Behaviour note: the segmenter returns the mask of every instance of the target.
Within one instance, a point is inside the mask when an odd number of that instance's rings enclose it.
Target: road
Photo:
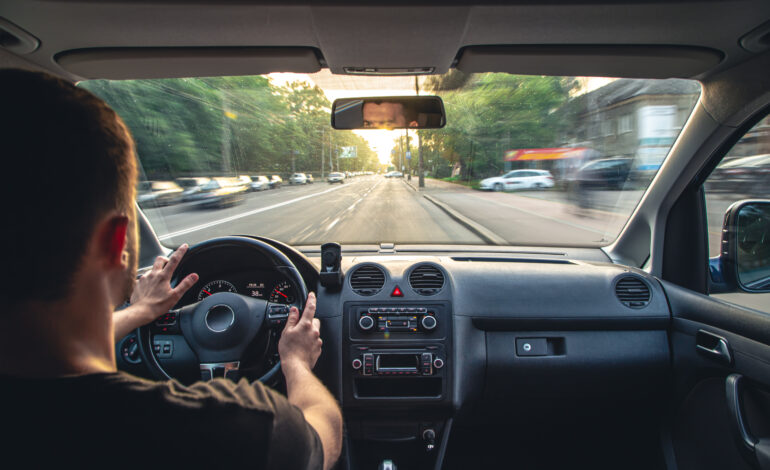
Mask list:
[[[482,233],[489,233],[493,243],[525,245],[601,246],[609,243],[617,237],[642,195],[641,191],[592,191],[590,209],[580,209],[571,194],[559,191],[523,191],[512,193],[480,192],[460,185],[427,179],[427,188],[416,191],[416,182],[373,175],[353,178],[341,185],[330,185],[324,182],[300,186],[285,186],[280,189],[249,193],[244,204],[224,209],[201,209],[189,204],[181,204],[144,211],[161,239],[169,246],[202,241],[217,236],[239,234],[258,234],[296,245],[317,245],[331,240],[346,244],[413,243],[480,244],[491,243]],[[732,200],[713,197],[708,202],[710,244],[717,248],[724,210]],[[469,221],[464,224],[431,201],[436,201]]]
[[[360,176],[340,185],[330,185],[324,182],[300,186],[287,186],[274,190],[250,193],[243,204],[226,209],[199,209],[189,204],[182,204],[144,211],[161,239],[171,247],[185,242],[192,243],[223,235],[257,234],[277,239],[292,245],[315,245],[334,240],[348,244],[378,244],[383,242],[406,243],[443,243],[484,244],[483,240],[465,227],[453,221],[448,215],[397,179],[386,179],[381,176]]]

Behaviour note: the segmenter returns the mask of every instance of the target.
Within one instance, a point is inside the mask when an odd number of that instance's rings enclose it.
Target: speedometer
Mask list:
[[[290,304],[294,302],[295,298],[295,292],[293,286],[289,282],[285,281],[280,281],[275,285],[270,294],[269,301],[276,303]]]
[[[221,280],[216,280],[210,282],[203,286],[198,295],[198,302],[216,293],[221,292],[228,292],[237,293],[237,291],[233,284],[227,281]]]

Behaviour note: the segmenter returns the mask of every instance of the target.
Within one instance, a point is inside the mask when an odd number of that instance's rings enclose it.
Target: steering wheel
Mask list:
[[[200,301],[170,311],[152,323],[139,328],[137,334],[141,353],[152,374],[160,379],[173,379],[166,369],[173,368],[175,360],[173,350],[179,351],[185,345],[196,355],[200,368],[200,378],[205,381],[217,377],[231,378],[237,381],[240,376],[242,364],[249,362],[262,370],[267,369],[269,357],[268,350],[271,342],[277,339],[288,317],[290,306],[252,297],[229,292],[218,292]],[[232,236],[212,239],[190,247],[172,276],[171,285],[175,286],[188,273],[186,268],[200,255],[225,248],[238,248],[256,251],[271,262],[273,268],[291,280],[299,293],[294,304],[302,311],[308,294],[307,287],[299,271],[286,255],[271,245],[256,239]],[[280,359],[257,380],[268,382],[275,378],[280,370]],[[155,341],[155,335],[163,334],[164,341]],[[158,360],[158,356],[163,357],[166,367]]]

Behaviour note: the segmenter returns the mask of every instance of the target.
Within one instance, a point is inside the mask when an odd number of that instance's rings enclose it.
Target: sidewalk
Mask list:
[[[459,184],[426,178],[424,188],[418,188],[418,178],[413,177],[411,181],[404,178],[404,183],[446,212],[460,223],[473,225],[473,230],[492,244],[528,244],[579,245],[605,245],[614,240],[622,229],[635,204],[628,204],[627,214],[595,209],[579,209],[576,205],[564,200],[564,194],[553,191],[539,191],[535,196],[515,193],[477,191]],[[635,194],[626,195],[616,192],[615,197],[634,198]]]

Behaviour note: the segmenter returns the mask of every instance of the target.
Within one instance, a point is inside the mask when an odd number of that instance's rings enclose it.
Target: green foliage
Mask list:
[[[165,179],[188,175],[286,174],[295,171],[320,175],[322,154],[326,173],[330,170],[330,155],[335,170],[375,170],[379,164],[376,154],[364,139],[348,131],[331,130],[329,116],[331,105],[321,89],[300,81],[279,87],[263,76],[117,81],[100,80],[85,82],[80,85],[102,98],[115,109],[130,129],[136,142],[138,158],[148,179]],[[357,146],[356,159],[336,159],[340,146]]]
[[[431,155],[433,162],[425,167],[441,177],[457,163],[462,169],[462,179],[467,180],[500,174],[504,168],[503,155],[506,150],[521,148],[541,148],[556,145],[565,128],[571,125],[572,114],[556,112],[568,101],[570,92],[577,84],[574,79],[561,77],[533,76],[523,76],[491,73],[468,76],[458,71],[439,77],[431,77],[426,83],[432,91],[443,98],[447,115],[447,125],[443,129],[418,131],[422,140],[423,155]],[[398,161],[401,146],[397,145],[394,162]],[[416,160],[413,156],[412,167],[416,169]],[[416,150],[412,148],[412,154],[417,155]]]

